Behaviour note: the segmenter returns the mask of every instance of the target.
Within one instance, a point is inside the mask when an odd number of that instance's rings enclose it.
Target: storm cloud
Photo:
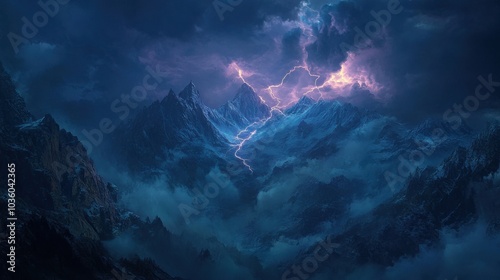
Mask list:
[[[234,61],[243,71],[246,80],[256,88],[263,97],[269,99],[268,86],[277,84],[294,65],[306,65],[316,75],[322,76],[316,82],[321,85],[349,59],[346,46],[354,46],[349,51],[354,54],[352,74],[364,72],[377,84],[377,92],[356,91],[348,93],[347,101],[376,108],[414,121],[430,114],[441,114],[449,107],[474,91],[478,76],[492,74],[494,80],[500,78],[498,49],[500,45],[498,17],[500,4],[492,1],[334,1],[242,1],[224,12],[221,19],[213,1],[109,1],[70,1],[66,4],[59,4],[58,12],[27,42],[20,44],[16,54],[7,34],[12,33],[22,36],[23,17],[31,22],[42,6],[31,1],[1,2],[0,30],[2,34],[0,59],[14,78],[31,111],[38,115],[50,112],[71,129],[75,130],[93,124],[108,112],[110,103],[122,94],[127,93],[143,78],[145,65],[161,65],[168,70],[169,78],[149,97],[150,101],[162,98],[171,87],[177,92],[192,80],[198,86],[207,105],[217,107],[233,96],[242,82],[229,67]],[[365,37],[368,24],[378,19],[373,15],[387,9],[391,2],[397,2],[402,11],[392,15],[387,25],[374,36]],[[280,95],[281,99],[294,98],[314,86],[313,79],[305,79],[305,84],[293,84],[297,77],[293,77]],[[321,88],[327,98],[339,98],[338,90],[327,86]],[[487,104],[482,104],[482,108],[499,103],[495,95]],[[288,93],[294,88],[300,89],[294,95]],[[374,93],[378,102],[371,102]],[[305,73],[297,73],[302,77],[308,78]],[[91,110],[98,114],[85,114]]]

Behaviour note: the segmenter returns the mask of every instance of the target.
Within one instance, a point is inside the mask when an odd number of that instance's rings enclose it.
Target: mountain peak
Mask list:
[[[248,120],[252,122],[263,118],[268,116],[270,112],[270,109],[248,84],[244,83],[239,89],[235,97],[225,106],[230,106],[234,108]]]
[[[287,113],[301,113],[303,112],[313,105],[315,102],[313,99],[305,95],[304,95],[291,107],[287,110]]]
[[[313,99],[306,95],[305,95],[301,97],[297,103],[298,104],[308,105],[312,105],[315,101]]]
[[[247,91],[255,93],[252,87],[246,83],[243,83],[240,88],[240,91]]]
[[[177,95],[175,93],[171,88],[168,93],[164,96],[160,103],[161,104],[165,104],[169,102],[172,102],[172,100],[177,99],[178,99]]]
[[[196,88],[192,81],[190,81],[190,83],[179,93],[179,97],[183,98],[181,99],[199,98],[199,92]]]
[[[231,102],[234,104],[237,103],[248,103],[263,104],[263,102],[260,98],[255,92],[252,87],[251,88],[248,84],[244,83],[239,89],[237,93]]]

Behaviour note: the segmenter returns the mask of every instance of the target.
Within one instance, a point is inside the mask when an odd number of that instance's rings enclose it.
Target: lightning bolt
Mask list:
[[[281,99],[278,98],[275,94],[273,90],[279,88],[283,86],[286,79],[287,78],[298,69],[300,69],[304,66],[295,66],[285,74],[281,80],[281,82],[280,83],[276,85],[272,85],[265,89],[269,92],[269,93],[271,97],[276,103],[271,109],[271,111],[276,110],[281,113],[283,114],[283,113],[280,109]]]
[[[253,169],[248,162],[250,160],[244,158],[240,154],[245,144],[251,140],[257,133],[259,128],[263,126],[272,118],[275,113],[280,114],[287,117],[284,110],[297,101],[297,85],[293,89],[292,94],[293,98],[287,104],[282,104],[283,100],[279,96],[278,90],[284,87],[286,80],[294,73],[298,71],[305,71],[310,77],[314,79],[314,85],[298,89],[305,91],[299,96],[307,96],[317,91],[319,97],[315,98],[317,101],[326,99],[322,92],[329,90],[337,90],[341,92],[356,82],[366,85],[372,91],[378,91],[380,87],[363,69],[359,70],[355,65],[353,53],[348,53],[348,57],[341,66],[341,70],[334,72],[324,73],[324,79],[320,86],[318,84],[322,76],[313,72],[308,64],[308,53],[305,47],[315,41],[316,37],[313,30],[313,26],[318,26],[321,22],[321,17],[319,12],[311,8],[308,2],[304,1],[298,15],[300,19],[296,24],[304,32],[301,44],[303,56],[300,65],[293,66],[281,79],[280,83],[262,89],[268,93],[274,105],[270,106],[270,112],[269,116],[253,123],[241,130],[235,137],[237,144],[232,145],[236,148],[234,156],[238,159],[253,173]],[[236,62],[232,62],[227,69],[235,70],[239,79],[257,93],[257,90],[247,82],[247,78],[255,73],[245,71],[239,67]],[[265,99],[258,95],[261,101],[266,104]],[[320,68],[315,71],[321,71]]]
[[[251,173],[253,173],[253,169],[252,168],[248,163],[248,159],[246,159],[238,155],[238,154],[241,150],[243,147],[243,145],[253,137],[257,131],[258,130],[254,130],[246,137],[241,137],[242,134],[248,131],[248,130],[251,126],[251,125],[246,128],[238,133],[236,137],[235,136],[236,140],[240,141],[239,143],[235,145],[237,148],[235,151],[234,156],[238,159],[243,163],[243,165],[247,167]]]
[[[239,78],[243,81],[243,83],[247,85],[255,92],[256,92],[255,88],[249,84],[246,80],[244,76],[244,73],[242,69],[238,67],[236,63],[235,62],[235,66],[237,69]],[[258,97],[262,100],[263,100],[260,96]]]
[[[301,96],[305,96],[312,93],[316,90],[320,96],[319,98],[320,100],[324,98],[321,90],[320,89],[325,87],[318,86],[318,82],[321,76],[316,74],[313,74],[309,67],[305,63],[302,65],[295,66],[286,73],[281,80],[280,84],[270,86],[266,89],[270,94],[270,95],[277,103],[272,109],[276,110],[285,115],[282,111],[282,109],[287,108],[293,103],[298,101],[293,99],[286,104],[281,106],[281,99],[277,98],[275,93],[273,89],[281,88],[284,84],[286,79],[292,74],[298,70],[302,69],[302,70],[306,71],[309,76],[310,77],[314,78],[314,85],[308,90],[301,94]]]
[[[251,128],[257,125],[263,121],[259,120],[250,124],[238,133],[235,137],[237,144],[233,144],[232,146],[237,148],[234,153],[235,158],[239,159],[243,164],[244,166],[248,168],[251,173],[253,173],[252,167],[248,164],[248,160],[239,155],[245,143],[250,140],[257,133],[257,129],[251,130]],[[243,83],[247,85],[255,92],[257,92],[253,86],[245,80],[245,72],[240,68],[236,62],[232,62],[228,67],[237,71],[238,77]],[[266,103],[264,99],[259,95],[260,100],[264,103]],[[245,136],[242,135],[247,135]]]
[[[316,90],[318,91],[322,100],[323,96],[317,83],[321,76],[312,73],[310,69],[305,65],[298,65],[290,69],[282,78],[279,84],[269,86],[265,89],[276,104],[270,108],[270,115],[267,117],[250,124],[239,132],[235,137],[237,144],[231,145],[237,148],[236,149],[234,155],[239,160],[248,168],[252,174],[253,170],[247,159],[239,155],[246,142],[250,141],[257,132],[259,128],[263,126],[273,117],[273,113],[276,112],[284,116],[286,116],[283,110],[298,100],[292,100],[285,105],[281,105],[282,101],[276,94],[275,90],[282,87],[289,76],[300,69],[305,70],[309,76],[315,78],[313,87],[303,94],[304,95],[310,94]],[[245,73],[234,61],[230,66],[237,70],[238,76],[240,80],[251,88],[255,92],[256,92],[255,88],[249,84],[245,78]],[[264,103],[266,103],[264,99],[259,95],[260,100]]]

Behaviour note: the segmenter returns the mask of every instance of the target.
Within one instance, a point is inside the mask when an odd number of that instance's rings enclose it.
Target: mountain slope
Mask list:
[[[4,167],[11,163],[15,164],[16,233],[17,279],[112,279],[114,271],[120,271],[122,265],[111,257],[100,241],[113,238],[114,235],[130,226],[130,221],[121,216],[122,210],[116,206],[118,192],[115,186],[105,182],[97,173],[86,151],[76,137],[61,129],[49,114],[35,121],[26,109],[23,99],[18,95],[8,75],[0,66],[0,96],[2,100],[0,114],[1,131],[0,136],[0,164]],[[1,188],[0,208],[7,209],[7,189]],[[1,279],[13,279],[4,261],[0,275]],[[136,265],[145,269],[137,275],[156,269],[136,260]],[[1,253],[5,256],[10,249],[6,241],[0,244]],[[0,179],[7,183],[7,168],[1,168]],[[2,235],[7,236],[6,226],[2,225]],[[163,273],[164,277],[155,279],[174,279]]]
[[[299,253],[295,261],[302,261],[306,256],[301,249],[310,246],[312,240],[326,232],[335,234],[337,243],[342,244],[341,270],[348,270],[359,265],[372,264],[388,267],[404,257],[416,255],[421,245],[431,245],[439,241],[439,232],[447,228],[461,228],[489,215],[490,228],[495,228],[497,215],[490,202],[479,214],[477,203],[481,196],[471,195],[475,189],[468,186],[477,182],[488,184],[481,176],[490,176],[498,167],[498,154],[493,139],[498,139],[498,132],[493,130],[467,149],[455,147],[469,146],[473,138],[473,131],[465,126],[456,130],[440,120],[430,119],[416,125],[402,123],[393,117],[358,108],[350,104],[331,100],[316,101],[305,97],[282,113],[270,114],[250,88],[244,85],[240,93],[223,107],[215,110],[202,105],[196,88],[191,84],[178,95],[171,93],[160,102],[153,103],[121,129],[126,132],[117,136],[130,142],[118,142],[122,152],[130,152],[124,162],[136,166],[130,170],[145,179],[161,177],[168,184],[158,187],[169,195],[167,205],[159,211],[172,212],[172,207],[181,204],[194,207],[197,214],[190,217],[194,226],[174,225],[196,237],[213,234],[213,238],[226,237],[227,246],[237,244],[239,254],[258,258],[264,268],[264,275],[278,276],[276,266],[293,264],[292,252],[275,260],[280,250]],[[416,152],[426,153],[423,161],[411,167],[407,175],[401,175],[402,192],[394,194],[398,189],[389,188],[384,174],[388,171],[398,173],[403,162],[407,161]],[[225,191],[215,195],[203,193],[209,187],[213,187],[214,180]],[[253,119],[257,122],[239,135],[240,129],[248,126]],[[437,130],[444,136],[436,140],[433,136]],[[196,208],[200,199],[207,204],[200,209]],[[213,266],[216,270],[224,265],[214,262]],[[441,170],[454,170],[448,175]],[[493,156],[486,156],[491,149]],[[202,256],[211,255],[203,251]]]
[[[170,92],[161,102],[157,101],[142,110],[135,118],[119,127],[115,133],[111,146],[119,148],[112,149],[120,160],[126,162],[126,167],[134,173],[143,176],[156,175],[161,174],[168,159],[176,159],[173,155],[207,153],[209,158],[215,158],[219,157],[215,151],[226,145],[227,141],[210,121],[206,114],[207,107],[201,103],[198,91],[191,82],[185,89],[178,94]]]
[[[500,127],[496,126],[481,135],[467,148],[457,148],[438,168],[428,167],[418,172],[407,180],[405,188],[391,199],[378,207],[369,214],[353,220],[344,232],[331,239],[343,245],[336,252],[334,260],[330,261],[327,270],[347,273],[357,266],[369,264],[387,267],[395,264],[400,258],[414,256],[420,252],[423,246],[436,246],[441,238],[438,232],[450,228],[456,230],[475,223],[480,220],[487,225],[489,234],[500,234],[500,211],[494,207],[497,203],[492,199],[488,199],[489,196],[496,197],[500,196],[500,184],[494,176],[500,171]]]
[[[226,103],[215,111],[214,114],[219,114],[219,118],[214,118],[213,121],[221,124],[232,125],[240,130],[253,123],[264,119],[270,116],[270,109],[260,98],[248,84],[243,84],[238,91],[234,98]]]

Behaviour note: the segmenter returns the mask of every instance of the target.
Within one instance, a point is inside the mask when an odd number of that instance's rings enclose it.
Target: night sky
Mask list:
[[[8,34],[22,35],[23,17],[33,23],[33,16],[43,8],[32,1],[21,0],[0,2],[0,59],[13,77],[20,92],[27,101],[29,109],[37,116],[50,112],[66,127],[78,134],[80,129],[93,125],[110,111],[110,104],[123,94],[128,94],[145,77],[147,65],[169,75],[156,89],[148,93],[145,105],[166,95],[170,87],[177,93],[191,81],[197,85],[207,106],[218,107],[232,97],[244,79],[272,106],[278,98],[284,106],[306,94],[314,98],[336,98],[385,112],[412,121],[441,114],[474,92],[480,75],[500,80],[500,37],[500,1],[434,1],[430,0],[412,1],[309,1],[282,0],[274,1],[233,1],[234,8],[221,2],[185,0],[68,1],[37,31],[34,37],[20,42],[17,54]],[[498,97],[481,104],[481,109],[498,107]],[[374,13],[385,26],[377,30]],[[288,72],[298,66],[284,81],[283,86],[277,87]],[[388,6],[393,7],[390,20],[386,17]],[[367,26],[373,36],[367,36]]]
[[[420,163],[400,180],[403,185],[413,183],[410,173],[423,174],[417,193],[424,189],[420,204],[456,209],[438,199],[454,179],[458,188],[476,179],[498,187],[500,172],[479,174],[481,163],[498,159],[497,134],[491,133],[493,141],[465,148],[492,123],[500,121],[500,1],[494,0],[187,0],[40,0],[0,0],[0,61],[36,119],[50,113],[61,127],[82,140],[100,175],[123,190],[119,203],[142,217],[160,217],[168,230],[199,247],[208,236],[235,247],[238,254],[207,268],[213,279],[220,279],[218,271],[222,268],[244,279],[257,279],[253,260],[232,270],[240,256],[259,256],[259,263],[272,275],[286,272],[281,266],[310,246],[315,235],[326,233],[344,223],[357,230],[350,219],[370,219],[373,213],[382,217],[374,222],[391,227],[404,212],[399,207],[398,193],[386,187],[387,171],[401,174],[402,156],[410,157],[425,142],[435,148],[425,159],[425,169]],[[498,275],[498,249],[482,233],[484,228],[480,221],[460,236],[438,224],[428,229],[442,247],[422,249],[410,259],[392,259],[373,275],[387,274],[386,279],[401,279],[413,275],[448,277],[462,271],[466,275]],[[191,226],[186,224],[178,205],[195,202],[190,189],[208,180],[211,175],[228,187],[211,205],[207,213],[198,215]],[[200,257],[175,242],[182,250],[166,250],[158,262],[168,271],[182,276],[199,273],[190,265]],[[407,250],[416,249],[406,244],[406,236],[394,241],[391,235],[379,235],[369,227],[359,229],[368,237],[357,247],[344,243],[347,259],[355,249],[369,255],[377,249],[363,251],[362,244],[374,245],[377,238]],[[107,244],[115,254],[138,251],[140,242],[128,240],[126,233]],[[240,113],[246,109],[252,113],[264,106],[266,113],[241,126],[233,125],[233,106]],[[298,106],[286,111],[305,95],[315,100],[337,100],[342,102],[318,102],[304,109]],[[446,129],[448,140],[429,142],[430,130],[436,127]],[[371,267],[361,267],[350,279],[382,279],[371,277]],[[328,206],[347,205],[338,216],[324,214],[323,199]],[[195,85],[204,104],[211,108],[219,108],[238,94],[240,98],[219,110],[209,110],[201,105],[190,83]],[[233,160],[243,168],[240,175],[225,174]],[[467,197],[477,189],[453,192],[449,201]],[[172,92],[178,93],[187,88],[180,97],[170,96],[171,103],[152,104]],[[90,146],[88,132],[98,129],[102,139]],[[392,212],[384,216],[375,208],[387,201]],[[103,121],[116,132],[103,141]],[[457,214],[472,212],[498,213],[489,209],[478,210],[471,206]],[[251,87],[268,107],[254,95],[240,96]],[[478,195],[479,199],[493,198],[498,192]],[[417,216],[427,230],[428,216]],[[440,208],[432,208],[427,215],[442,214]],[[37,125],[36,121],[28,126],[18,126],[19,131]],[[474,171],[478,178],[461,178]],[[352,197],[344,200],[343,186]],[[433,186],[445,187],[443,192],[434,191]],[[310,227],[307,222],[316,223],[322,227]],[[498,235],[491,240],[500,245]]]

